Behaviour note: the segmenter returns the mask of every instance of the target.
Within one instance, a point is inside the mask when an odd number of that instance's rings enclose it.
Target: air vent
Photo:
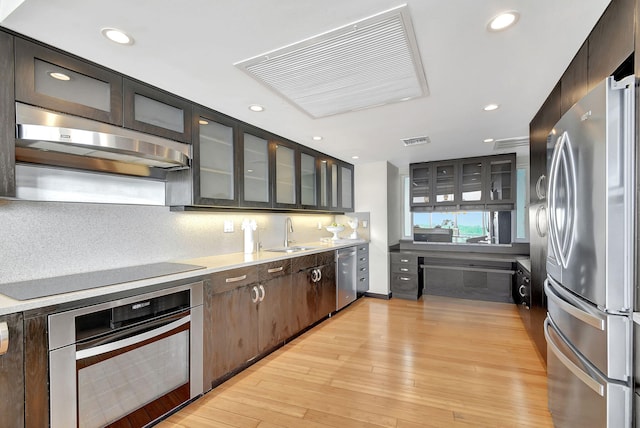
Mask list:
[[[401,140],[404,144],[406,146],[412,146],[416,145],[427,144],[431,142],[430,138],[426,136],[423,136],[419,137],[405,138]]]
[[[428,95],[428,88],[407,6],[402,5],[336,29],[234,64],[254,78],[284,97],[303,111],[315,118],[324,117],[410,99]]]
[[[496,140],[494,143],[493,149],[497,151],[497,150],[501,150],[512,149],[523,147],[528,147],[529,143],[529,139],[526,135],[521,137],[516,137]]]

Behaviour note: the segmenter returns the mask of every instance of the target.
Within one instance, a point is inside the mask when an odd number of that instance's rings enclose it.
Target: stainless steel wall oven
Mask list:
[[[144,427],[203,392],[202,375],[202,342],[203,298],[202,281],[156,291],[132,297],[53,314],[49,316],[49,347],[51,428],[68,427],[88,428],[111,426]]]

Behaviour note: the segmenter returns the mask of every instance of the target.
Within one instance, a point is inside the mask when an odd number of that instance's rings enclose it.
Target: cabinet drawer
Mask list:
[[[417,266],[413,265],[404,264],[396,263],[392,263],[391,268],[391,272],[395,274],[411,275],[415,275],[416,274],[418,269]]]
[[[359,275],[357,283],[357,289],[365,291],[369,289],[369,276],[367,275],[365,276]]]
[[[258,269],[254,266],[251,267],[239,268],[216,273],[212,275],[212,285],[214,294],[221,293],[240,287],[250,284],[258,282]]]
[[[365,245],[360,245],[357,247],[358,257],[359,257],[362,255],[368,255],[369,249],[369,245],[367,244],[363,244]]]
[[[417,256],[413,255],[409,255],[400,253],[392,253],[390,254],[391,258],[391,262],[394,263],[408,265],[416,266],[416,268],[418,264],[418,260]]]
[[[274,278],[282,276],[291,274],[291,265],[292,267],[291,259],[284,260],[276,261],[259,265],[257,268],[258,270],[258,277],[260,281],[267,281]]]
[[[392,275],[391,286],[391,291],[406,292],[417,292],[418,288],[418,283],[417,279],[415,275]]]
[[[364,276],[368,276],[369,274],[369,270],[368,265],[360,265],[360,263],[357,267],[357,274],[359,277]]]

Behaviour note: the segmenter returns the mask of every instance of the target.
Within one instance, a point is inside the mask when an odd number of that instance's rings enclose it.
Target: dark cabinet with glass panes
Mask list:
[[[412,211],[482,210],[486,209],[499,210],[513,210],[516,199],[516,157],[514,153],[510,154],[439,161],[410,164],[410,205]]]

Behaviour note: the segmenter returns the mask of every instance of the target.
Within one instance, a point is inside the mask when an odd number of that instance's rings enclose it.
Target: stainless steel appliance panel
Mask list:
[[[619,82],[609,78],[596,87],[565,114],[553,130],[555,141],[549,169],[548,209],[549,245],[548,274],[565,287],[607,311],[616,312],[628,312],[631,308],[633,268],[633,220],[634,206],[633,75]]]
[[[336,271],[337,283],[336,310],[339,310],[355,300],[357,295],[357,254],[356,247],[351,247],[342,249],[336,251]]]
[[[545,283],[545,292],[547,296],[548,308],[548,315],[563,336],[602,373],[609,378],[626,382],[630,380],[632,373],[631,346],[632,330],[632,321],[626,316],[608,314],[599,310],[593,305],[568,292],[550,278]]]
[[[547,318],[544,326],[545,334],[548,345],[548,358],[547,367],[549,390],[549,409],[553,417],[554,427],[559,428],[588,427],[631,427],[632,391],[628,384],[608,380],[594,367],[587,361],[579,356],[556,329],[551,321]]]

